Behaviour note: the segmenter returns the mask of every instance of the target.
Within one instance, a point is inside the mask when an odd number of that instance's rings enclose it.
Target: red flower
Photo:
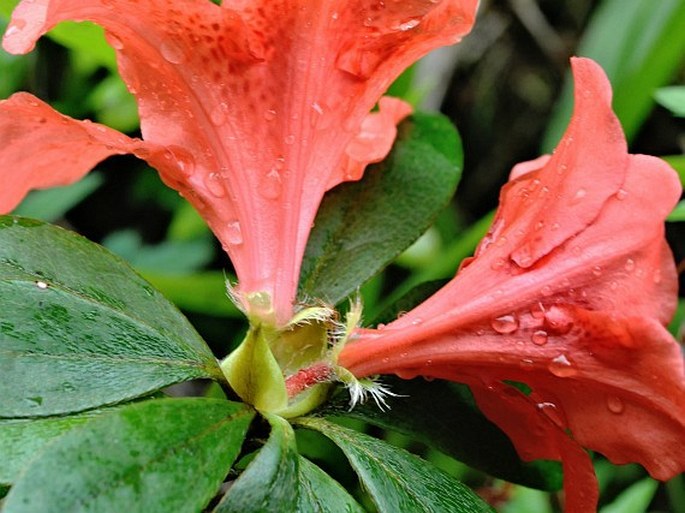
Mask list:
[[[13,53],[30,52],[37,38],[63,19],[91,20],[103,26],[117,54],[121,75],[138,100],[144,141],[131,139],[102,126],[64,117],[30,95],[19,93],[0,104],[0,167],[4,175],[0,198],[0,212],[13,209],[29,189],[65,184],[78,180],[96,163],[111,154],[134,153],[158,169],[165,183],[181,192],[205,218],[234,262],[242,294],[268,292],[277,322],[286,322],[291,316],[301,260],[313,219],[324,192],[342,181],[359,178],[366,164],[384,158],[394,140],[396,123],[409,113],[410,107],[399,100],[381,99],[379,113],[368,114],[382,93],[403,69],[433,48],[458,41],[473,25],[477,0],[251,0],[225,0],[220,7],[207,0],[24,0],[16,9],[4,39],[4,48]]]
[[[639,462],[657,479],[667,479],[685,469],[685,379],[681,349],[665,328],[676,306],[677,279],[672,256],[664,238],[663,222],[682,192],[676,174],[662,160],[642,155],[629,155],[618,120],[611,110],[611,88],[599,65],[587,59],[572,60],[576,83],[575,112],[569,127],[555,154],[515,168],[510,182],[502,189],[499,210],[490,231],[473,256],[446,287],[409,313],[379,330],[358,330],[357,340],[344,347],[338,362],[359,377],[390,372],[406,378],[421,375],[468,383],[482,411],[508,433],[523,458],[563,460],[565,475],[566,505],[568,513],[596,511],[597,488],[590,459],[582,448],[599,451],[616,463]],[[510,382],[525,383],[532,391],[523,393]]]

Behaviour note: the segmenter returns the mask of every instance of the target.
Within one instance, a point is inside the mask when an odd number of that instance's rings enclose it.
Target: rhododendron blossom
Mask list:
[[[600,67],[588,59],[574,59],[575,111],[567,131],[554,154],[516,167],[501,194],[500,207],[490,230],[474,255],[442,290],[411,311],[381,329],[358,329],[339,355],[339,364],[359,377],[389,372],[406,378],[424,376],[468,383],[481,410],[510,436],[523,459],[550,459],[563,461],[567,512],[595,512],[598,492],[590,459],[583,448],[599,451],[615,463],[639,462],[656,478],[665,480],[685,470],[685,378],[681,349],[665,328],[676,306],[677,279],[672,256],[664,238],[664,220],[682,192],[676,174],[662,160],[642,155],[629,155],[619,123],[611,109],[611,88]]]
[[[236,270],[243,298],[252,293],[267,293],[272,301],[265,312],[281,325],[291,317],[301,260],[313,219],[324,192],[342,181],[360,178],[366,164],[383,159],[395,138],[395,125],[411,111],[401,100],[381,98],[378,112],[368,113],[398,73],[431,49],[458,41],[472,27],[478,0],[253,0],[225,0],[220,7],[209,0],[23,0],[15,10],[2,44],[11,53],[30,52],[38,37],[62,20],[89,20],[104,26],[108,41],[116,51],[121,76],[138,101],[143,140],[131,139],[106,127],[65,117],[31,95],[20,92],[0,104],[0,135],[4,144],[0,154],[3,184],[0,194],[0,212],[10,212],[30,189],[68,184],[79,179],[97,162],[112,154],[133,153],[159,170],[163,180],[186,197],[204,217],[229,254]]]

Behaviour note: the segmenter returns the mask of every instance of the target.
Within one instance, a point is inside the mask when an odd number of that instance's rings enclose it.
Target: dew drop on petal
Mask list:
[[[227,242],[232,245],[239,245],[243,243],[243,239],[242,230],[239,221],[236,220],[229,223],[228,222],[226,235],[227,237]]]
[[[546,285],[542,287],[541,292],[543,296],[548,297],[552,295],[553,294],[553,290],[551,286],[547,285]]]
[[[530,311],[532,317],[536,319],[541,319],[545,317],[545,308],[542,303],[538,302],[531,306]]]
[[[169,39],[166,39],[161,42],[160,47],[160,51],[164,59],[170,63],[175,64],[179,64],[185,61],[186,57],[183,51],[176,43]]]
[[[546,331],[542,330],[536,330],[531,336],[531,341],[536,345],[541,346],[546,344],[548,340],[548,335]]]
[[[295,136],[291,134],[287,136],[286,136],[284,140],[285,144],[290,145],[294,144],[295,140]]]
[[[626,271],[630,273],[631,272],[635,269],[635,262],[633,259],[629,258],[628,258],[625,263],[624,267]]]
[[[226,190],[222,179],[219,173],[211,172],[205,180],[205,184],[208,190],[214,197],[221,198],[226,196]]]
[[[653,275],[653,281],[656,285],[657,284],[661,283],[662,279],[662,275],[661,270],[656,270]]]
[[[602,270],[601,266],[594,266],[592,270],[592,272],[594,276],[598,277],[602,275]]]
[[[226,121],[226,103],[221,103],[215,107],[212,111],[210,115],[210,120],[215,126],[219,126],[223,125]]]
[[[607,399],[607,407],[611,413],[619,414],[623,412],[625,407],[623,402],[618,396],[610,395]]]
[[[560,354],[551,361],[548,367],[549,371],[556,376],[562,378],[571,377],[577,374],[577,371],[571,362],[566,355]]]
[[[277,111],[273,109],[269,109],[264,112],[264,119],[267,121],[273,121],[277,116]]]
[[[576,192],[571,203],[576,204],[583,200],[583,199],[587,194],[587,190],[583,188],[579,188]]]
[[[563,428],[565,423],[563,421],[560,413],[557,408],[556,404],[549,402],[541,402],[536,405],[539,410],[544,414],[556,425]]]
[[[627,197],[628,193],[627,191],[623,189],[619,189],[616,194],[616,198],[621,201],[623,200]]]
[[[519,366],[524,370],[529,371],[534,369],[534,361],[531,359],[523,359],[519,362]]]
[[[515,315],[510,314],[498,317],[492,320],[491,325],[494,330],[498,333],[503,334],[509,334],[515,332],[518,328],[519,325],[518,320]]]
[[[112,47],[116,50],[123,50],[124,48],[124,44],[120,38],[113,34],[108,32],[107,34],[106,32],[107,38],[107,40]]]
[[[506,260],[501,257],[494,260],[491,265],[491,269],[494,270],[499,270],[503,268],[506,264]]]
[[[280,197],[282,190],[282,179],[278,170],[275,166],[267,173],[264,176],[259,190],[261,195],[265,198],[274,200]]]

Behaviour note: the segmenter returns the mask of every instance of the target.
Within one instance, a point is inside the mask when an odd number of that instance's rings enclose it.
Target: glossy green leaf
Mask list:
[[[44,416],[79,411],[138,397],[171,384],[196,378],[222,379],[221,371],[209,348],[175,307],[130,269],[126,263],[103,248],[73,233],[36,221],[3,215],[0,219],[0,376],[0,417]]]
[[[649,510],[649,506],[653,499],[658,487],[658,482],[652,479],[648,478],[640,481],[632,485],[621,493],[612,503],[600,509],[600,513],[645,513]]]
[[[685,117],[685,86],[672,86],[670,87],[666,87],[659,89],[655,92],[655,99],[663,106],[671,111],[675,115],[679,117]]]
[[[305,458],[299,457],[299,495],[297,513],[364,513],[364,510],[342,486],[317,466]]]
[[[605,70],[612,84],[614,92],[613,107],[623,125],[628,140],[632,139],[654,105],[654,90],[667,84],[685,60],[685,3],[681,0],[660,0],[656,2],[640,0],[604,0],[597,9],[575,53],[595,59]],[[571,79],[569,73],[555,113],[550,122],[543,144],[543,151],[551,152],[566,128],[572,109],[573,97]]]
[[[461,173],[462,151],[457,132],[447,119],[441,116],[418,113],[400,125],[394,148],[384,162],[368,167],[361,182],[343,184],[326,195],[317,216],[308,244],[303,262],[300,285],[300,295],[319,298],[333,304],[338,303],[383,268],[416,240],[432,223],[441,209],[448,203],[454,192]]]
[[[357,473],[362,483],[381,513],[413,512],[448,513],[458,512],[463,513],[487,512],[492,511],[472,490],[426,461],[387,443],[364,434],[332,423],[320,418],[308,417],[298,421],[302,426],[319,431],[340,447]]]
[[[50,417],[35,419],[0,419],[0,466],[0,483],[9,484],[13,483],[21,469],[25,467],[37,453],[49,443],[76,427],[102,414],[104,411],[91,411],[71,416]]]
[[[497,477],[531,487],[554,491],[562,487],[562,475],[560,465],[554,462],[544,461],[525,463],[521,461],[508,437],[477,410],[470,392],[466,386],[439,380],[427,381],[422,379],[406,380],[385,376],[383,380],[398,397],[387,397],[388,411],[382,411],[371,402],[357,406],[350,411],[347,398],[343,396],[333,401],[320,414],[357,419],[407,435],[426,444],[467,464]]]
[[[233,484],[223,499],[214,511],[216,513],[276,513],[297,511],[298,495],[298,456],[294,433],[289,423],[279,417],[270,414],[267,418],[271,426],[271,432],[268,440],[245,470]]]
[[[128,405],[72,430],[47,447],[19,477],[7,497],[3,513],[122,513],[160,513],[201,511],[216,493],[238,453],[254,413],[247,405],[218,400],[193,398],[154,400]]]
[[[16,215],[35,218],[49,222],[53,222],[60,218],[94,191],[103,183],[103,176],[98,173],[90,173],[82,179],[68,186],[32,191],[13,212]]]

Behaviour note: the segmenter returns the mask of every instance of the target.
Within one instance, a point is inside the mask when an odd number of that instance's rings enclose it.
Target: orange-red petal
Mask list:
[[[681,189],[676,173],[659,158],[627,154],[624,138],[616,134],[617,120],[611,112],[604,74],[592,61],[576,59],[573,67],[579,87],[573,120],[556,154],[518,168],[502,191],[500,208],[490,231],[467,266],[437,294],[381,330],[359,330],[357,339],[342,350],[339,362],[358,376],[391,372],[404,377],[423,375],[466,382],[476,389],[500,389],[505,380],[525,383],[533,390],[526,401],[502,395],[499,408],[514,407],[514,415],[497,414],[497,393],[477,394],[486,413],[510,435],[523,457],[579,458],[568,443],[599,451],[616,463],[639,462],[656,478],[665,479],[685,470],[685,454],[679,449],[685,442],[685,374],[681,349],[665,328],[676,307],[677,279],[673,258],[664,239],[664,219],[680,197]],[[567,477],[568,512],[592,511],[575,480]],[[548,447],[536,431],[545,416],[552,420],[560,432]],[[567,473],[577,468],[565,462]]]
[[[478,0],[356,0],[343,4],[330,0],[230,0],[218,6],[207,0],[149,0],[141,3],[128,0],[24,0],[15,11],[3,44],[13,53],[29,52],[40,35],[64,19],[91,20],[103,26],[117,54],[121,75],[138,100],[143,138],[151,144],[168,148],[178,161],[151,158],[166,182],[180,190],[205,217],[234,261],[242,292],[266,291],[272,295],[278,319],[284,322],[289,318],[298,278],[300,262],[314,216],[326,188],[360,174],[366,164],[382,158],[396,130],[385,116],[366,118],[374,104],[401,71],[431,49],[458,41],[472,27]],[[370,133],[379,145],[359,144]]]

